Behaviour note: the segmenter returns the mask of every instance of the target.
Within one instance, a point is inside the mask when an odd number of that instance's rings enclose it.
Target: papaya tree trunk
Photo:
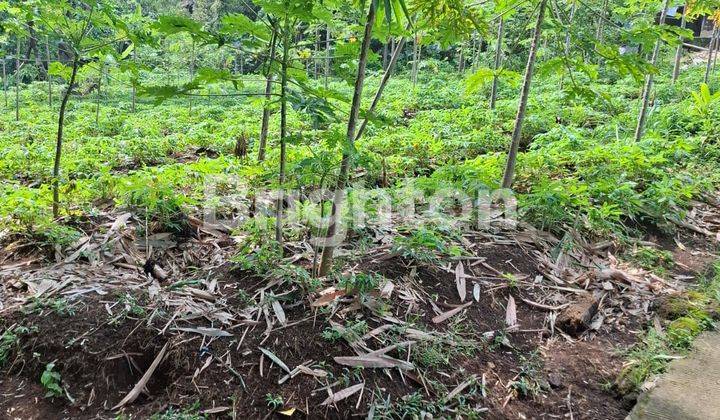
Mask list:
[[[564,48],[564,52],[566,56],[569,54],[571,43],[571,38],[570,33],[571,27],[570,27],[573,23],[576,10],[576,3],[573,1],[571,5],[571,8],[567,24],[568,26],[567,31],[566,29]]]
[[[337,183],[333,198],[333,202],[320,264],[319,275],[324,276],[328,274],[332,266],[334,250],[336,246],[334,242],[338,220],[340,216],[345,188],[348,181],[354,143],[356,127],[358,119],[370,43],[376,16],[376,9],[375,2],[371,0],[365,25],[364,34],[359,56],[358,69],[348,123],[346,139],[348,143],[344,149]]]
[[[286,16],[283,34],[283,52],[281,66],[281,91],[280,102],[281,106],[280,113],[281,118],[280,127],[280,156],[279,183],[278,194],[276,204],[276,214],[275,237],[282,250],[283,237],[282,233],[283,221],[283,207],[286,160],[286,144],[287,118],[287,75],[290,37],[289,35],[290,29],[289,20]]]
[[[275,54],[277,39],[277,30],[273,28],[270,44],[270,53],[267,60],[266,73],[265,100],[264,104],[259,142],[258,161],[262,162],[265,158],[270,115],[270,105],[272,90],[273,79],[272,64]]]
[[[16,48],[16,59],[15,82],[15,120],[18,121],[20,120],[19,112],[20,106],[20,45],[20,41],[18,37]]]
[[[576,3],[574,0],[571,5],[570,13],[568,19],[565,37],[564,44],[564,55],[567,60],[570,54],[571,38],[570,31],[574,20],[574,16],[576,11]],[[564,81],[564,74],[560,81],[560,89],[563,89]]]
[[[459,51],[458,66],[458,71],[459,73],[463,73],[465,68],[464,49],[464,44],[461,43]]]
[[[720,54],[720,29],[719,31],[716,40],[715,51],[713,61],[713,67],[712,72],[715,73],[718,58],[718,54]]]
[[[369,121],[369,117],[372,115],[391,76],[400,54],[407,40],[403,37],[398,42],[389,60],[387,68],[384,73],[377,91],[363,121],[355,137],[354,141],[357,141],[363,133]]]
[[[604,0],[603,3],[600,18],[599,16],[596,32],[596,38],[599,42],[603,42],[604,38],[604,29],[605,19],[607,14],[608,0]]]
[[[645,83],[643,91],[640,111],[634,137],[635,141],[639,141],[643,134],[646,121],[648,108],[654,80],[653,74],[648,74],[645,79]],[[651,58],[651,64],[655,66],[658,60],[662,41],[658,39],[655,44]],[[669,0],[665,0],[662,7],[663,7],[659,21],[659,25],[663,25],[665,23]]]
[[[313,56],[313,78],[317,80],[319,76],[319,72],[318,59],[320,52],[320,32],[319,28],[316,28],[314,33],[315,33],[314,53]]]
[[[194,78],[195,74],[196,55],[195,50],[195,41],[193,38],[191,46],[191,57],[189,69],[189,77],[191,83]],[[192,112],[193,106],[193,98],[194,97],[190,96],[188,97],[189,101],[189,111]]]
[[[411,77],[414,88],[416,86],[417,80],[420,51],[419,37],[417,33],[415,33],[413,48],[413,62],[411,72]]]
[[[502,188],[510,188],[514,178],[515,167],[519,145],[521,138],[522,127],[526,113],[526,111],[537,52],[541,35],[542,24],[544,19],[547,0],[542,0],[534,30],[522,85],[518,109],[515,120],[508,157],[502,183]]]
[[[679,76],[680,72],[680,66],[682,57],[683,49],[683,43],[684,39],[681,35],[679,38],[679,44],[676,49],[673,71],[672,76],[672,83],[674,84],[677,80]],[[681,28],[685,30],[686,24],[686,15],[688,7],[688,3],[686,1],[681,18]]]
[[[330,32],[329,27],[326,27],[325,44],[325,52],[324,79],[324,85],[327,90],[329,80],[331,59],[331,51]]]
[[[7,83],[7,79],[6,62],[4,57],[2,60],[3,84],[3,88],[4,98],[5,108],[9,107],[8,106],[8,100]]]
[[[52,97],[52,77],[49,73],[49,68],[51,59],[50,54],[49,41],[49,37],[46,37],[45,47],[46,51],[47,69],[48,69],[47,73],[48,95],[48,103],[49,107],[52,107],[53,98]]]
[[[385,70],[387,69],[388,58],[389,40],[387,42],[383,44],[382,55],[382,69]]]
[[[481,52],[482,44],[482,39],[478,32],[477,36],[474,41],[474,50],[473,59],[472,70],[475,71],[479,68],[479,64]]]
[[[604,43],[604,28],[606,16],[607,16],[608,0],[604,0],[602,6],[599,17],[597,20],[597,24],[596,28],[595,39],[600,43]],[[602,58],[598,57],[597,62],[602,64]]]
[[[504,17],[501,16],[499,21],[498,28],[496,44],[496,48],[494,62],[494,72],[492,84],[491,88],[490,103],[490,109],[495,109],[497,97],[498,77],[497,72],[498,72],[502,62],[502,44],[504,25]]]
[[[133,81],[131,89],[131,109],[132,113],[136,113],[136,89],[135,82]],[[134,46],[132,54],[132,58],[133,62],[135,62],[136,56],[135,49],[138,46]]]
[[[715,28],[712,33],[710,44],[708,48],[708,56],[704,78],[704,83],[708,84],[713,60],[713,54],[716,47],[718,43],[720,34],[717,28]]]
[[[96,128],[100,127],[99,126],[99,118],[100,108],[101,94],[102,82],[104,70],[104,63],[101,63],[99,71],[99,76],[97,88],[95,118]]]
[[[56,146],[53,171],[53,216],[56,220],[59,215],[59,185],[60,167],[63,139],[63,133],[66,109],[76,78],[79,65],[79,55],[74,53],[70,78],[68,84],[61,101],[58,118],[58,124]]]

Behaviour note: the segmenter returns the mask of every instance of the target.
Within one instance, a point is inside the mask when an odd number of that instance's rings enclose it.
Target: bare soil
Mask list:
[[[172,281],[155,282],[139,270],[108,264],[86,271],[79,284],[113,284],[108,293],[63,294],[72,311],[60,310],[28,298],[33,292],[17,285],[27,268],[4,272],[2,329],[22,326],[28,329],[11,348],[0,381],[0,417],[25,419],[114,418],[120,413],[143,419],[171,408],[192,410],[219,418],[287,418],[279,411],[292,410],[294,418],[353,418],[369,414],[395,416],[409,414],[410,396],[419,396],[428,404],[435,404],[447,418],[475,413],[485,418],[543,418],[624,419],[634,402],[615,393],[612,384],[622,368],[623,352],[634,343],[652,315],[650,301],[665,292],[659,283],[612,284],[612,289],[593,280],[592,270],[577,264],[575,280],[548,282],[547,256],[552,253],[510,234],[502,240],[469,236],[473,257],[423,263],[387,253],[350,260],[345,271],[380,274],[395,287],[388,298],[376,290],[364,297],[349,292],[328,306],[312,306],[317,294],[306,295],[296,284],[252,274],[217,256],[216,243],[225,251],[233,243],[198,231],[196,237],[186,238],[155,255],[171,272]],[[348,340],[324,338],[335,323],[347,326],[363,320],[371,333],[361,340],[372,351],[412,340],[385,353],[394,359],[414,362],[413,370],[346,367],[333,358],[358,355],[358,348]],[[698,276],[713,258],[714,245],[703,237],[685,232],[679,237],[646,237],[671,250],[679,263],[670,276]],[[600,301],[596,326],[573,336],[553,326],[560,309],[579,299],[575,292],[594,293]],[[137,399],[123,408],[113,409],[140,380],[166,342],[169,350]],[[62,397],[47,398],[39,380],[48,362],[54,362],[66,394]],[[302,364],[322,375],[299,374],[278,383],[287,373],[259,349],[269,350],[291,370]],[[333,404],[321,405],[332,393],[363,382],[362,391]],[[462,260],[466,275],[466,299],[461,303],[454,270]],[[185,305],[208,304],[192,316],[176,315],[186,308],[171,305],[182,296]],[[408,328],[442,339],[433,354],[431,341],[408,337]],[[444,321],[434,322],[437,316],[464,303],[473,302]],[[212,305],[233,316],[227,323],[214,321]],[[511,297],[515,301],[517,325],[507,325]],[[267,295],[279,302],[287,322],[281,322]],[[219,337],[187,329],[210,328],[223,333]],[[282,397],[277,407],[270,405],[268,395]],[[108,281],[108,272],[131,282]],[[32,276],[50,263],[36,262]],[[90,262],[74,261],[76,273]],[[573,277],[559,268],[554,274],[567,279]],[[150,288],[159,283],[162,299]],[[447,398],[458,386],[463,387],[456,397]],[[396,411],[381,411],[388,404]],[[333,286],[329,278],[322,287]]]

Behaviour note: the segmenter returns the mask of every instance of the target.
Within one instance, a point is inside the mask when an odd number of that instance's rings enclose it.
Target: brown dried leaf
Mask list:
[[[458,262],[455,271],[456,285],[457,289],[461,302],[464,302],[466,297],[466,284],[464,268],[462,262]]]
[[[326,400],[321,403],[321,405],[328,405],[333,404],[349,397],[358,392],[364,388],[364,382],[351,386],[329,396]]]
[[[432,318],[432,323],[438,324],[443,322],[451,317],[455,315],[472,304],[472,302],[468,302],[455,308],[451,310],[440,314]]]
[[[315,307],[324,306],[329,304],[335,300],[336,298],[344,296],[346,294],[344,290],[338,290],[334,287],[330,287],[320,292],[320,297],[310,304],[311,307]]]
[[[506,316],[505,320],[506,324],[509,328],[517,326],[517,315],[516,304],[514,299],[511,294],[508,298],[508,302],[506,308]]]
[[[281,368],[288,373],[292,372],[291,371],[286,364],[273,353],[265,348],[259,347],[258,348],[262,353],[268,357],[276,364]]]
[[[382,355],[364,355],[362,356],[348,356],[334,357],[335,362],[342,365],[354,367],[360,366],[364,368],[397,368],[406,370],[410,370],[414,369],[414,365],[412,363]]]
[[[154,372],[162,361],[168,348],[169,342],[168,340],[153,361],[150,366],[141,378],[127,395],[116,405],[111,409],[115,410],[135,401],[145,387]]]
[[[281,325],[285,326],[287,323],[286,317],[283,309],[281,305],[278,300],[273,300],[272,302],[272,306],[274,313]]]

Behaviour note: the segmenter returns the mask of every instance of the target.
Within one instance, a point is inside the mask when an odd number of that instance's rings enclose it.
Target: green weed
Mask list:
[[[55,363],[48,363],[45,368],[45,370],[42,374],[40,380],[41,384],[45,389],[47,391],[45,397],[61,397],[64,391],[61,386],[61,377],[60,373],[55,370]]]

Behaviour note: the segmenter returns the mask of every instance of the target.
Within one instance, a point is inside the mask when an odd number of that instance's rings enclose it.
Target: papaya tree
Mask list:
[[[6,106],[8,101],[6,59],[14,61],[14,70],[15,112],[15,120],[19,122],[20,116],[20,90],[21,70],[22,68],[20,59],[22,38],[27,36],[28,32],[27,27],[28,14],[24,8],[14,2],[0,1],[0,31],[3,35],[4,52],[3,57],[3,73],[5,102]],[[11,55],[9,49],[15,52]],[[14,42],[10,41],[14,36]]]
[[[498,77],[497,73],[500,68],[502,60],[502,47],[503,33],[505,20],[505,16],[500,16],[498,20],[498,25],[496,41],[496,47],[494,60],[493,77],[491,88],[490,99],[490,108],[495,110],[496,98],[497,100]]]
[[[634,137],[635,141],[639,141],[643,134],[647,117],[647,113],[653,86],[654,78],[654,72],[649,72],[645,78],[645,82],[642,94],[641,103],[636,127]],[[660,50],[662,43],[662,41],[659,37],[655,42],[650,62],[654,66],[656,65],[659,58]],[[664,25],[666,18],[670,0],[664,0],[660,14],[659,25]]]
[[[308,76],[305,68],[294,64],[303,59],[298,54],[296,30],[309,24],[327,24],[332,18],[332,10],[314,0],[292,1],[286,0],[257,1],[260,10],[255,21],[243,14],[231,14],[223,16],[218,31],[203,27],[199,22],[184,16],[161,16],[153,27],[158,32],[167,36],[179,33],[187,33],[195,42],[222,48],[234,48],[244,52],[250,49],[269,52],[265,59],[264,71],[266,79],[265,92],[260,94],[240,92],[226,94],[241,96],[254,95],[263,96],[265,100],[258,158],[264,160],[270,107],[274,103],[269,99],[275,95],[280,106],[280,119],[278,193],[276,199],[275,239],[278,245],[282,246],[284,188],[286,179],[287,142],[289,135],[287,117],[289,106],[297,106],[307,97],[313,97],[317,106],[306,111],[316,115],[328,113],[327,98],[308,84]],[[243,87],[242,79],[225,70],[216,70],[209,68],[200,68],[192,81],[179,86],[143,86],[143,93],[161,100],[180,95],[202,96],[202,88],[212,83],[231,82],[237,91]],[[280,93],[272,93],[272,85],[279,79]]]
[[[24,3],[18,12],[38,23],[44,31],[67,45],[71,54],[70,65],[57,62],[49,63],[48,75],[60,77],[67,82],[61,97],[60,107],[58,111],[54,162],[52,172],[53,208],[53,217],[57,219],[60,214],[60,187],[62,152],[66,114],[69,102],[81,67],[90,63],[100,54],[117,54],[116,48],[118,44],[131,38],[127,28],[119,18],[111,3],[103,0],[85,0],[79,1],[59,0],[32,0]]]
[[[480,25],[478,14],[465,5],[463,1],[419,1],[413,5],[412,14],[403,0],[370,0],[369,4],[361,3],[362,10],[365,14],[363,36],[358,57],[358,67],[354,82],[354,86],[340,168],[333,196],[332,205],[325,236],[322,241],[322,252],[318,275],[326,276],[332,268],[334,252],[338,244],[337,232],[338,232],[345,192],[354,157],[361,103],[368,57],[376,23],[391,25],[394,19],[407,21],[411,28],[414,21],[422,20],[419,24],[424,28],[433,28],[437,39],[444,41],[470,36]],[[382,92],[381,89],[373,101],[372,107],[376,106]],[[383,78],[386,82],[392,70],[389,66],[387,76]]]
[[[331,212],[325,237],[318,274],[323,277],[328,274],[332,266],[334,252],[336,245],[333,241],[337,232],[341,209],[344,199],[345,187],[348,181],[352,158],[354,153],[354,143],[365,77],[365,73],[373,30],[379,5],[379,0],[370,0],[364,25],[364,32],[358,59],[358,67],[348,121],[345,145],[340,166],[340,170],[334,192]],[[392,14],[388,9],[387,15],[390,19]]]
[[[679,38],[679,44],[676,48],[672,76],[672,83],[676,82],[679,76],[680,72],[680,66],[682,57],[684,36],[683,38],[682,34]],[[681,17],[681,27],[683,30],[686,26],[688,16],[689,8],[689,2],[686,1],[683,10]]]
[[[521,137],[522,129],[525,117],[537,52],[541,35],[542,26],[547,5],[547,0],[540,0],[539,9],[536,21],[534,26],[532,38],[521,89],[517,113],[515,118],[511,141],[502,182],[502,188],[510,188],[514,179],[515,167]]]

